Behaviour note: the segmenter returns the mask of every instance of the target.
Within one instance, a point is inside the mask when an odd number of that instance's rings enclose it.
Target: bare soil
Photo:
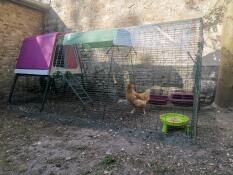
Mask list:
[[[198,135],[196,143],[193,143],[189,137],[181,130],[171,130],[167,136],[162,135],[159,127],[156,131],[151,130],[147,130],[142,127],[135,128],[122,126],[118,128],[104,125],[87,117],[85,118],[77,116],[62,116],[58,114],[37,113],[37,114],[22,112],[25,109],[13,110],[12,106],[7,106],[3,104],[0,107],[0,174],[6,175],[11,174],[50,175],[54,174],[59,175],[92,175],[113,174],[126,175],[130,174],[155,175],[159,174],[176,175],[185,174],[189,175],[204,174],[211,174],[228,175],[233,174],[233,109],[222,110],[211,107],[207,107],[200,112],[198,130]],[[142,115],[139,111],[136,115]],[[147,120],[145,115],[143,120]],[[148,113],[152,112],[149,109]]]

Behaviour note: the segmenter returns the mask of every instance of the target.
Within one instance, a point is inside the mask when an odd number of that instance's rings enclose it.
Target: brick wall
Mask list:
[[[218,61],[219,57],[218,52],[220,48],[220,38],[222,26],[222,21],[223,15],[227,1],[223,0],[155,0],[106,0],[51,0],[51,9],[47,17],[45,26],[47,31],[84,31],[101,28],[105,28],[124,27],[129,26],[155,23],[165,21],[170,21],[200,17],[204,17],[205,27],[204,34],[205,32],[205,48],[204,53],[207,58],[205,61],[209,65],[218,65]],[[213,56],[215,57],[215,61],[208,58]]]
[[[23,39],[27,36],[38,34],[43,32],[43,15],[41,12],[19,5],[6,1],[2,1],[0,4],[0,77],[1,75],[0,82],[0,99],[7,97],[13,78],[14,73],[13,72],[15,66],[15,62],[19,51],[20,45]]]

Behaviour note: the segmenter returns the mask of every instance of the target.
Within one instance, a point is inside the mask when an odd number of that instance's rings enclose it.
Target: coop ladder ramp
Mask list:
[[[93,104],[93,101],[84,88],[82,84],[82,80],[79,78],[71,74],[63,74],[63,76],[64,80],[67,84],[72,90],[75,95],[76,95],[83,105],[85,108],[85,105],[89,104]]]

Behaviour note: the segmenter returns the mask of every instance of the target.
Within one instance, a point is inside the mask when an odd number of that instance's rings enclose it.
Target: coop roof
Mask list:
[[[87,48],[100,48],[116,46],[131,46],[131,39],[130,34],[127,30],[123,29],[105,29],[101,30],[96,30],[85,32],[78,32],[66,34],[64,38],[63,44],[65,45],[69,45],[78,44],[82,45],[82,47]]]
[[[20,52],[17,61],[15,73],[26,74],[48,74],[48,70],[50,69],[53,57],[53,51],[56,39],[59,33],[54,32],[56,33],[52,33],[41,35],[33,36],[25,38],[22,44]]]

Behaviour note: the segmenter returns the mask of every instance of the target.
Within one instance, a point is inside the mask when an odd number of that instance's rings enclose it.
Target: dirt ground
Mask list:
[[[132,175],[136,174],[149,175],[165,174],[170,175],[187,175],[211,174],[228,175],[233,174],[233,109],[222,110],[211,107],[207,107],[202,109],[199,117],[198,136],[196,143],[192,143],[188,137],[181,131],[171,131],[167,136],[142,129],[135,129],[100,127],[99,124],[89,122],[83,119],[77,119],[76,122],[64,122],[66,118],[55,121],[49,119],[52,117],[43,113],[35,116],[13,111],[11,107],[0,104],[0,174],[6,175],[8,174],[39,175],[43,174],[48,175],[98,175],[107,174]]]

